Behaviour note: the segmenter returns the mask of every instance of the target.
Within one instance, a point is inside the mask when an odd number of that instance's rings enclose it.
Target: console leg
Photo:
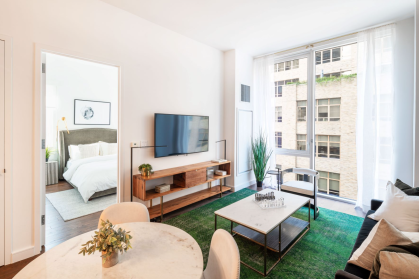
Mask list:
[[[163,196],[160,197],[160,202],[161,216],[161,222],[163,222]]]
[[[222,198],[222,192],[223,180],[222,179],[218,180],[220,181],[220,198]]]

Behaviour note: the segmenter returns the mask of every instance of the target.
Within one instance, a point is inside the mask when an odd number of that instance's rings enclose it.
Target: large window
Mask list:
[[[276,107],[275,110],[275,121],[278,122],[282,122],[282,107]]]
[[[307,135],[297,134],[297,150],[306,150],[306,147]]]
[[[331,172],[319,171],[318,190],[327,194],[338,195],[339,197],[340,189],[340,174]]]
[[[339,121],[340,119],[340,112],[341,98],[334,98],[330,99],[320,99],[316,100],[316,121]]]
[[[341,60],[341,48],[339,47],[340,48],[329,49],[321,51],[317,51],[316,54],[316,64],[324,64],[332,62],[336,62]]]
[[[340,136],[324,135],[316,135],[316,156],[319,157],[338,159],[340,158]]]
[[[282,132],[275,132],[275,140],[276,148],[282,148]]]

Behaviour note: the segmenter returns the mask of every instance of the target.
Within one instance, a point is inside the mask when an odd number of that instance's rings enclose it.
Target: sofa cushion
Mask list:
[[[382,249],[376,254],[370,277],[370,279],[376,279],[380,278],[384,279],[389,278],[405,278],[403,279],[417,278],[417,271],[419,267],[419,243],[413,243],[406,245],[393,245],[386,247]]]
[[[378,221],[384,218],[398,229],[402,231],[411,232],[419,232],[419,214],[416,213],[419,212],[419,196],[408,196],[402,191],[396,187],[389,181],[387,185],[386,195],[385,199],[383,203],[380,207],[374,214],[368,215],[369,218],[373,219]]]
[[[397,179],[394,185],[394,186],[398,188],[406,194],[412,196],[419,196],[419,187],[416,187],[414,188],[407,184],[403,182],[399,179]]]
[[[361,227],[354,245],[353,249],[349,258],[353,256],[351,255],[360,247],[363,242],[368,236],[373,227],[377,224],[377,221],[373,220],[369,218],[365,218]],[[349,263],[347,263],[344,270],[347,272],[357,276],[361,278],[369,278],[370,272],[370,271]],[[375,211],[371,210],[367,212],[367,216],[375,212]]]
[[[413,242],[390,223],[385,220],[386,219],[381,219],[374,227],[371,231],[366,239],[362,244],[353,254],[349,261],[351,263],[357,265],[366,269],[371,270],[376,254],[382,249],[390,245],[405,245],[410,244]]]

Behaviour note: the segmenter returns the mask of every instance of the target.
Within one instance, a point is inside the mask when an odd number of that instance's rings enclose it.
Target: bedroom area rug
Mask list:
[[[320,208],[320,215],[315,221],[311,218],[311,229],[286,255],[283,259],[266,278],[334,278],[335,272],[339,269],[343,269],[348,259],[363,221],[363,218],[331,210]],[[251,195],[257,192],[249,189],[243,189],[201,207],[165,221],[166,224],[178,227],[193,236],[200,246],[204,257],[205,267],[207,262],[211,239],[214,232],[214,211]],[[263,247],[236,235],[235,239],[238,245],[241,259],[259,270],[263,270]],[[241,278],[265,278],[241,264]],[[217,228],[221,228],[230,232],[230,222],[220,217],[217,221]],[[271,266],[278,258],[278,254],[268,250],[267,268]],[[292,216],[306,220],[308,208],[302,208]]]
[[[101,197],[93,199],[87,203],[85,203],[79,192],[75,189],[70,189],[72,190],[68,190],[49,194],[46,194],[46,198],[50,201],[53,206],[58,212],[60,214],[64,221],[68,221],[74,219],[97,212],[101,211],[111,205],[116,203],[117,195],[115,194]]]

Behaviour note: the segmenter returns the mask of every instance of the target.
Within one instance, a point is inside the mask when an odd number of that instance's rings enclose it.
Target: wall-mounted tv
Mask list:
[[[155,146],[168,146],[166,147],[155,147],[155,158],[162,157],[195,153],[204,152],[208,152],[209,126],[209,116],[181,115],[155,113]]]

